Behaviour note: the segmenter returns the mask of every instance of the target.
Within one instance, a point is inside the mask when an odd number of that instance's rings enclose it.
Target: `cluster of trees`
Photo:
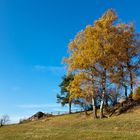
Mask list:
[[[68,67],[68,74],[73,75],[71,80],[70,80],[68,85],[64,85],[65,89],[61,88],[63,93],[67,93],[67,103],[71,104],[75,99],[82,100],[86,103],[91,103],[93,107],[94,114],[94,118],[97,118],[97,109],[100,105],[100,118],[104,118],[104,107],[111,103],[113,104],[117,103],[118,91],[121,91],[121,95],[125,95],[128,99],[128,94],[131,99],[133,92],[135,84],[136,85],[138,78],[140,74],[140,46],[139,35],[135,31],[133,24],[126,24],[118,21],[118,17],[115,11],[110,8],[101,18],[95,21],[93,25],[89,25],[83,30],[78,33],[74,39],[70,43],[68,48],[69,52],[69,57],[64,59]],[[57,97],[62,101],[61,97],[65,98],[65,96],[58,95]],[[127,92],[130,91],[130,93]]]
[[[77,105],[83,108],[86,114],[87,114],[87,110],[90,110],[91,108],[90,104],[87,105],[83,100],[81,97],[81,99],[75,98],[74,97],[71,101],[70,99],[71,95],[70,97],[70,91],[69,93],[68,87],[70,84],[74,79],[74,75],[72,74],[71,74],[67,76],[66,75],[62,77],[62,81],[59,86],[61,90],[61,93],[59,94],[57,94],[57,103],[61,103],[62,106],[66,106],[64,105],[68,104],[69,110],[69,114],[73,113],[72,112],[72,104]]]

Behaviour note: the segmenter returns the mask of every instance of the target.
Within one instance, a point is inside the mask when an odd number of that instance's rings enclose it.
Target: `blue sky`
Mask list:
[[[62,108],[60,105],[56,104],[56,93],[59,93],[60,90],[58,86],[61,81],[61,78],[66,72],[61,62],[63,57],[67,55],[67,47],[70,40],[74,38],[75,34],[82,29],[84,29],[87,24],[92,24],[94,20],[98,19],[107,9],[111,8],[115,9],[119,16],[120,20],[127,22],[134,22],[138,33],[140,30],[140,18],[139,20],[140,7],[139,9],[140,1],[138,0],[0,0],[0,100],[0,115],[7,114],[11,117],[11,121],[14,122],[21,118],[27,117],[40,110],[46,112],[52,112],[60,110],[66,110],[68,107]]]

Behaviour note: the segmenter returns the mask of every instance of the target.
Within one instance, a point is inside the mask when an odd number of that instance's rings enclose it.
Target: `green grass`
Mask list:
[[[23,124],[5,126],[0,128],[0,140],[115,140],[113,139],[120,140],[140,140],[140,109],[135,109],[133,112],[127,113],[119,116],[106,119],[99,120],[94,120],[91,115],[87,117],[86,118],[84,114],[75,114],[62,116],[54,117],[37,121]]]

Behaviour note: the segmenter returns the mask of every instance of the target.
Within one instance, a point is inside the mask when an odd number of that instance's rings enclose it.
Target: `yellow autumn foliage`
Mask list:
[[[101,87],[105,89],[107,78],[108,76],[112,82],[117,82],[121,75],[120,73],[114,73],[114,68],[119,67],[119,64],[125,62],[123,63],[128,62],[129,58],[128,53],[126,50],[132,47],[134,33],[134,29],[133,25],[129,24],[126,24],[118,22],[118,17],[116,13],[111,9],[110,9],[99,19],[94,22],[94,25],[88,25],[85,29],[80,31],[76,36],[70,43],[68,49],[69,47],[69,52],[70,54],[68,58],[65,58],[65,62],[67,63],[68,67],[68,73],[70,73],[74,72],[75,76],[74,81],[72,81],[69,87],[68,86],[70,92],[71,98],[76,98],[83,97],[83,98],[94,93],[95,84],[97,84]],[[130,52],[130,55],[135,53],[137,52]]]

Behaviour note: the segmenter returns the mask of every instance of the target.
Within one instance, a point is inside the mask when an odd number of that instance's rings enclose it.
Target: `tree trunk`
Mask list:
[[[69,103],[69,114],[71,114],[71,100]]]
[[[92,97],[92,101],[93,111],[93,116],[96,120],[97,118],[97,110],[96,101],[95,97]]]
[[[130,93],[129,97],[132,98],[133,90],[133,79],[131,66],[129,62],[127,62],[128,72],[129,70],[130,83]]]
[[[127,86],[126,85],[124,86],[125,90],[125,95],[127,99]]]
[[[86,109],[84,109],[85,114],[87,117],[88,114]]]
[[[88,115],[86,106],[87,104],[86,100],[85,99],[83,103],[83,107],[86,117]]]
[[[122,87],[124,87],[125,95],[127,99],[127,87],[125,83],[124,74],[124,68],[125,67],[121,66],[121,77],[122,83]]]
[[[102,98],[100,106],[100,119],[102,119],[104,117],[103,112],[104,100],[103,98]]]
[[[103,88],[102,94],[100,108],[100,118],[101,120],[104,116],[103,112],[104,106],[104,101],[106,89],[106,67],[104,70],[102,81],[102,90]]]
[[[108,104],[108,96],[106,96],[105,99],[105,103],[106,107],[110,106]]]
[[[1,118],[0,123],[1,128],[3,125],[3,120]]]
[[[133,92],[133,81],[132,72],[130,70],[130,93],[132,96]]]

